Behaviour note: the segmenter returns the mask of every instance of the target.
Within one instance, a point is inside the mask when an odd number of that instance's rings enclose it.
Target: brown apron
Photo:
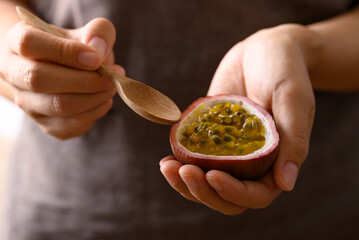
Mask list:
[[[169,186],[159,171],[158,160],[171,153],[169,143],[169,127],[157,125],[141,118],[134,113],[116,96],[114,108],[85,135],[65,141],[60,141],[43,133],[31,119],[25,118],[22,130],[15,149],[10,170],[11,179],[8,194],[8,220],[6,228],[9,234],[9,240],[75,240],[154,239],[158,240],[195,239],[354,239],[359,235],[359,179],[358,175],[359,163],[359,95],[316,93],[317,113],[313,131],[309,156],[302,169],[294,192],[282,194],[268,209],[250,210],[239,216],[229,217],[183,198]],[[113,21],[117,29],[116,62],[125,68],[128,76],[146,83],[170,96],[183,109],[197,98],[205,95],[213,75],[221,59],[234,44],[260,29],[290,22],[307,24],[329,18],[346,11],[355,4],[352,0],[196,0],[189,1],[143,0],[89,0],[85,1],[73,0],[41,1],[33,1],[33,7],[46,21],[69,28],[79,27],[96,17],[105,17]]]

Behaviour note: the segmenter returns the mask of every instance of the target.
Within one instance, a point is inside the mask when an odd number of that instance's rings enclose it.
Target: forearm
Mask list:
[[[6,34],[9,29],[17,22],[19,21],[19,19],[16,13],[15,8],[16,5],[25,5],[29,2],[28,1],[24,1],[18,0],[20,1],[0,1],[0,57],[3,57],[5,53],[5,46],[7,45],[6,38]],[[0,95],[9,99],[13,101],[13,95],[14,90],[12,86],[2,79],[1,74],[0,75]]]
[[[318,90],[329,91],[339,91],[343,92],[348,91],[359,91],[359,8],[358,8],[334,18],[321,22],[316,23],[308,26],[308,29],[313,33],[314,39],[311,45],[315,46],[307,49],[311,52],[307,53],[308,58],[308,68],[313,87]]]
[[[331,19],[305,26],[294,24],[286,24],[276,27],[273,32],[274,37],[283,36],[288,37],[297,44],[301,51],[305,60],[312,84],[313,88],[317,90],[338,92],[359,91],[359,8],[356,9]]]
[[[308,27],[311,31],[315,32],[321,47],[314,57],[314,64],[310,70],[310,74],[314,88],[320,90],[355,91],[359,90],[359,12],[359,8],[357,8],[345,14],[329,20],[310,25]]]

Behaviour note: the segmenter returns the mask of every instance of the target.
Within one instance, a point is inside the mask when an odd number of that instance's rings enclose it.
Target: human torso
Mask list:
[[[314,131],[314,148],[308,159],[315,162],[304,166],[303,174],[294,193],[282,196],[270,208],[255,212],[249,211],[242,215],[231,218],[223,216],[205,207],[188,201],[172,190],[159,172],[158,160],[171,153],[168,139],[169,127],[157,125],[141,118],[131,111],[117,96],[113,109],[102,119],[97,122],[91,131],[83,136],[66,141],[59,141],[43,133],[30,119],[26,119],[17,147],[23,149],[14,153],[13,172],[13,193],[9,195],[17,201],[12,206],[12,224],[23,227],[24,236],[30,233],[34,236],[51,236],[55,234],[70,237],[58,239],[136,239],[212,239],[247,237],[259,240],[263,234],[281,239],[302,228],[305,234],[308,228],[301,225],[310,218],[307,206],[318,207],[323,211],[329,208],[311,195],[324,183],[316,182],[313,173],[325,161],[319,154],[326,145],[326,141],[319,141],[323,134],[318,122]],[[182,110],[196,99],[205,95],[215,70],[224,54],[236,43],[260,29],[290,22],[306,24],[332,17],[347,10],[351,0],[286,1],[268,0],[233,0],[157,1],[134,0],[42,1],[34,1],[34,7],[43,18],[56,25],[73,28],[81,26],[95,17],[107,17],[116,25],[117,41],[115,46],[116,62],[125,68],[128,76],[151,85],[172,98]],[[344,97],[318,95],[319,104],[324,107],[318,110],[325,120],[327,102],[334,98],[349,101],[355,106],[359,106],[357,94]],[[342,212],[353,206],[353,202],[345,197]],[[333,173],[329,170],[320,177],[333,179],[327,176]],[[335,166],[336,162],[332,159],[326,166]],[[350,193],[349,189],[344,189],[343,195]],[[339,176],[348,175],[343,169]],[[313,217],[323,220],[318,213]],[[351,163],[347,157],[342,161]],[[336,211],[338,217],[345,216]],[[358,206],[353,212],[359,213]],[[325,219],[331,224],[332,219]],[[332,199],[333,205],[337,199]],[[309,183],[312,187],[307,189]]]

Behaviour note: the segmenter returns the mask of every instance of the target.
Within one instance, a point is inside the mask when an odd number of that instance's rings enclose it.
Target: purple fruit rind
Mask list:
[[[255,180],[264,175],[272,165],[277,155],[279,148],[279,136],[276,129],[274,121],[271,115],[259,105],[248,99],[248,98],[236,95],[217,95],[198,99],[194,102],[183,112],[181,121],[178,123],[172,126],[170,136],[170,141],[173,153],[177,160],[184,164],[192,164],[199,167],[205,171],[214,170],[219,170],[224,171],[239,179]],[[270,146],[254,155],[253,154],[242,156],[217,156],[207,155],[190,152],[178,142],[176,135],[179,127],[187,116],[193,112],[199,105],[215,99],[223,99],[231,98],[232,99],[240,100],[247,103],[259,111],[268,121],[268,125],[265,126],[267,131],[269,130],[273,138],[273,140]]]

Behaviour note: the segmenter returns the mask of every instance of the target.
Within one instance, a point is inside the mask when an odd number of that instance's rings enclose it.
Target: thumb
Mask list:
[[[85,26],[72,32],[73,37],[90,46],[97,50],[100,55],[103,61],[111,55],[112,49],[116,39],[116,31],[114,25],[108,20],[104,18],[96,18],[87,23]]]
[[[289,81],[282,83],[273,93],[273,97],[272,108],[278,131],[281,137],[281,141],[279,153],[274,165],[273,168],[274,177],[277,184],[282,190],[291,191],[294,187],[299,171],[300,166],[305,160],[308,152],[311,129],[313,124],[315,108],[315,103],[313,91],[308,87],[298,88],[298,86]]]

